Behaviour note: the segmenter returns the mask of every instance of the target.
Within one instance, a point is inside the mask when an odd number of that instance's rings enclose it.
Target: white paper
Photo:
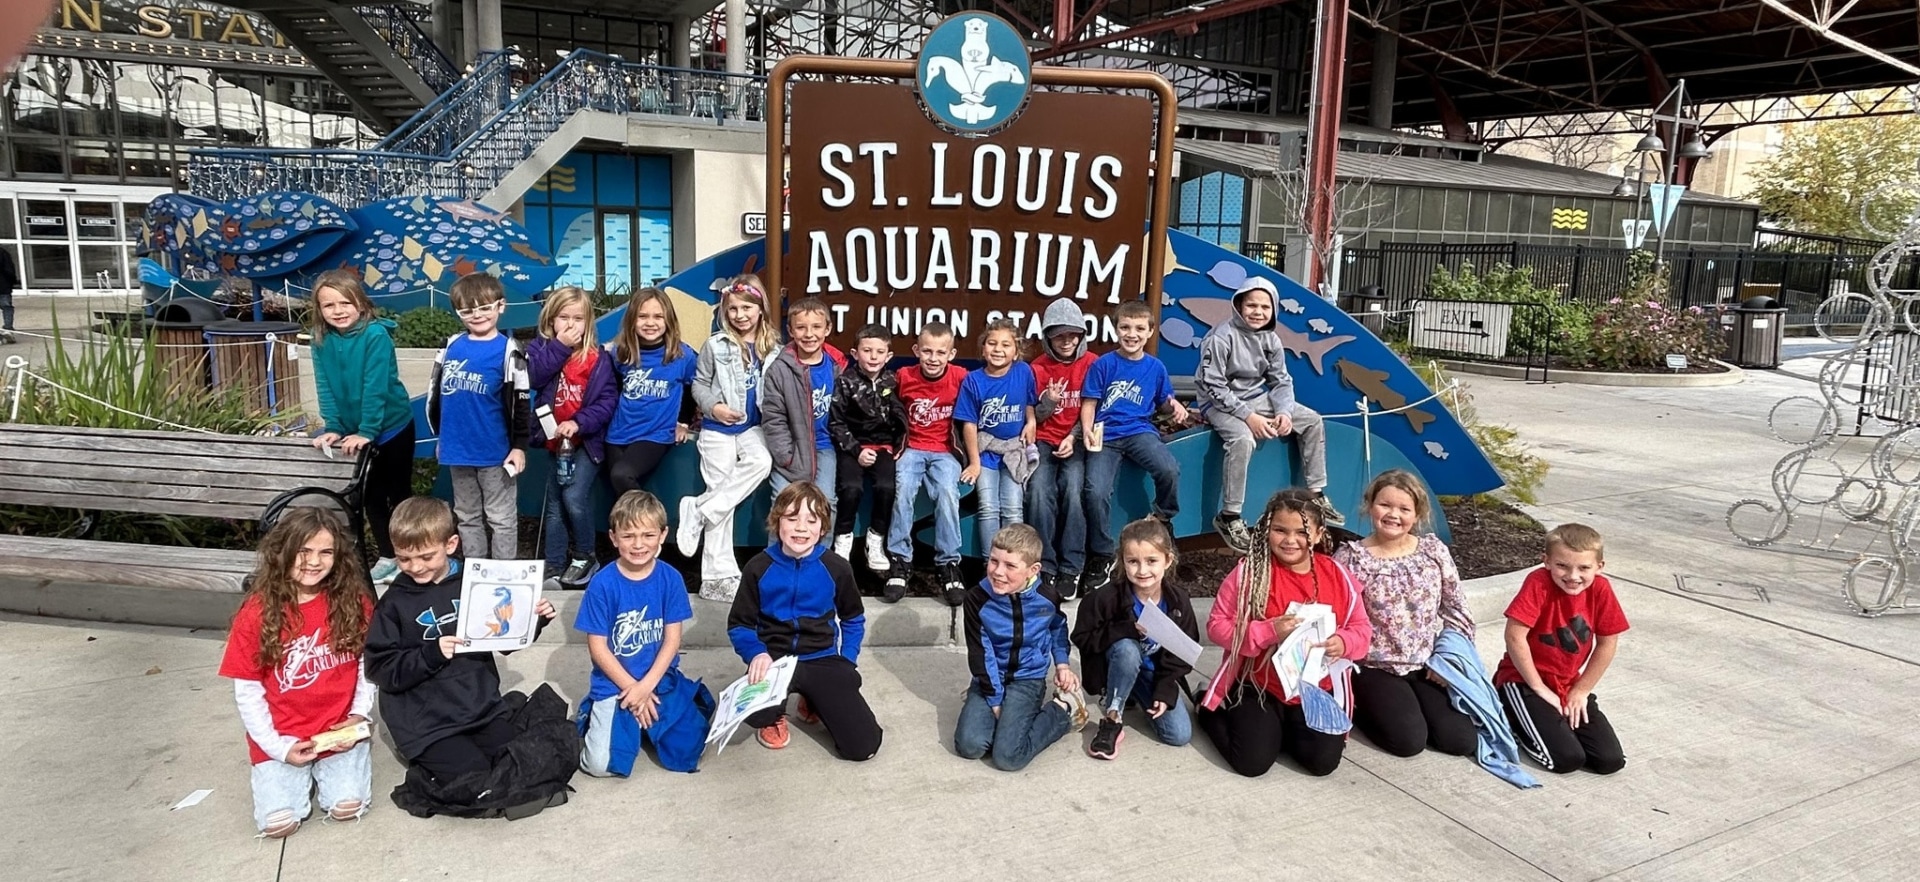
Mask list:
[[[1300,682],[1317,684],[1328,676],[1324,650],[1321,646],[1334,632],[1334,620],[1331,607],[1324,604],[1303,604],[1295,601],[1289,605],[1285,614],[1300,617],[1301,621],[1275,651],[1272,662],[1286,698],[1292,700],[1298,698]]]
[[[1142,611],[1137,621],[1145,631],[1145,636],[1190,665],[1197,665],[1202,649],[1201,645],[1185,633],[1160,609],[1158,604],[1142,604]]]
[[[193,807],[197,805],[214,792],[212,789],[196,789],[171,807],[170,811]]]
[[[736,729],[751,715],[766,708],[782,705],[786,701],[793,672],[797,665],[797,659],[791,655],[772,663],[765,677],[757,684],[748,682],[748,677],[744,675],[725,688],[716,699],[716,709],[706,740],[708,744],[719,743],[716,754],[722,751]]]
[[[508,561],[481,559],[467,559],[464,568],[457,628],[457,633],[467,641],[455,651],[460,653],[516,650],[531,646],[537,632],[535,609],[540,600],[544,563],[540,561]]]

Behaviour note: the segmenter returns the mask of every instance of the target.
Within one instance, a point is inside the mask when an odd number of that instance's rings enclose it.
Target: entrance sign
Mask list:
[[[1414,303],[1410,345],[1416,349],[1448,351],[1498,358],[1506,355],[1513,308],[1511,304],[1500,303],[1423,300]]]

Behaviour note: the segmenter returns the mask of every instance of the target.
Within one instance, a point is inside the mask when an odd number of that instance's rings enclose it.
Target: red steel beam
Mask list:
[[[1051,33],[1051,45],[1056,46],[1063,45],[1071,39],[1074,33],[1072,29],[1073,25],[1074,0],[1055,0],[1053,26]]]
[[[1112,33],[1055,46],[1035,52],[1031,58],[1036,61],[1087,50],[1134,38],[1147,36],[1278,5],[1287,0],[1224,0],[1196,10],[1184,11],[1143,23]]]
[[[1318,19],[1315,46],[1315,64],[1308,124],[1306,201],[1306,224],[1312,253],[1307,263],[1306,288],[1323,296],[1339,293],[1321,290],[1327,273],[1321,261],[1338,259],[1331,251],[1335,234],[1336,168],[1340,126],[1344,115],[1346,36],[1349,0],[1319,0]]]

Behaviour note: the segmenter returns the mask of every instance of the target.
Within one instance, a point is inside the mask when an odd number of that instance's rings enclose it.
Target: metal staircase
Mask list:
[[[457,68],[418,25],[425,8],[405,0],[354,3],[337,0],[221,0],[225,5],[259,14],[272,24],[313,66],[335,83],[368,121],[383,131],[393,131],[459,80]]]

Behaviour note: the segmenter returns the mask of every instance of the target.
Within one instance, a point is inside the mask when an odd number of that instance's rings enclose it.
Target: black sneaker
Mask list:
[[[1323,492],[1316,491],[1313,501],[1319,509],[1322,515],[1324,526],[1343,526],[1345,522],[1344,516],[1331,502]]]
[[[1081,575],[1076,573],[1063,573],[1055,578],[1055,588],[1062,603],[1071,601],[1080,596]]]
[[[1096,733],[1087,750],[1089,755],[1097,759],[1112,760],[1116,758],[1119,745],[1124,738],[1125,731],[1121,722],[1103,716],[1098,725]]]
[[[559,578],[562,588],[566,590],[584,590],[597,570],[597,565],[591,558],[585,559],[571,559],[569,566]]]
[[[892,604],[899,602],[906,595],[910,565],[907,561],[894,557],[884,586],[882,599],[885,603]]]
[[[1043,572],[1040,576],[1036,588],[1041,595],[1057,603],[1063,602],[1057,592],[1057,577],[1053,574]]]
[[[1215,530],[1233,551],[1241,555],[1249,553],[1254,540],[1245,522],[1237,512],[1221,512],[1213,518],[1212,525]]]
[[[1110,582],[1114,559],[1108,556],[1095,555],[1089,557],[1089,567],[1081,574],[1079,596],[1089,596]]]
[[[951,607],[959,607],[964,603],[965,586],[958,563],[945,563],[939,565],[939,574],[943,592],[943,600]]]

